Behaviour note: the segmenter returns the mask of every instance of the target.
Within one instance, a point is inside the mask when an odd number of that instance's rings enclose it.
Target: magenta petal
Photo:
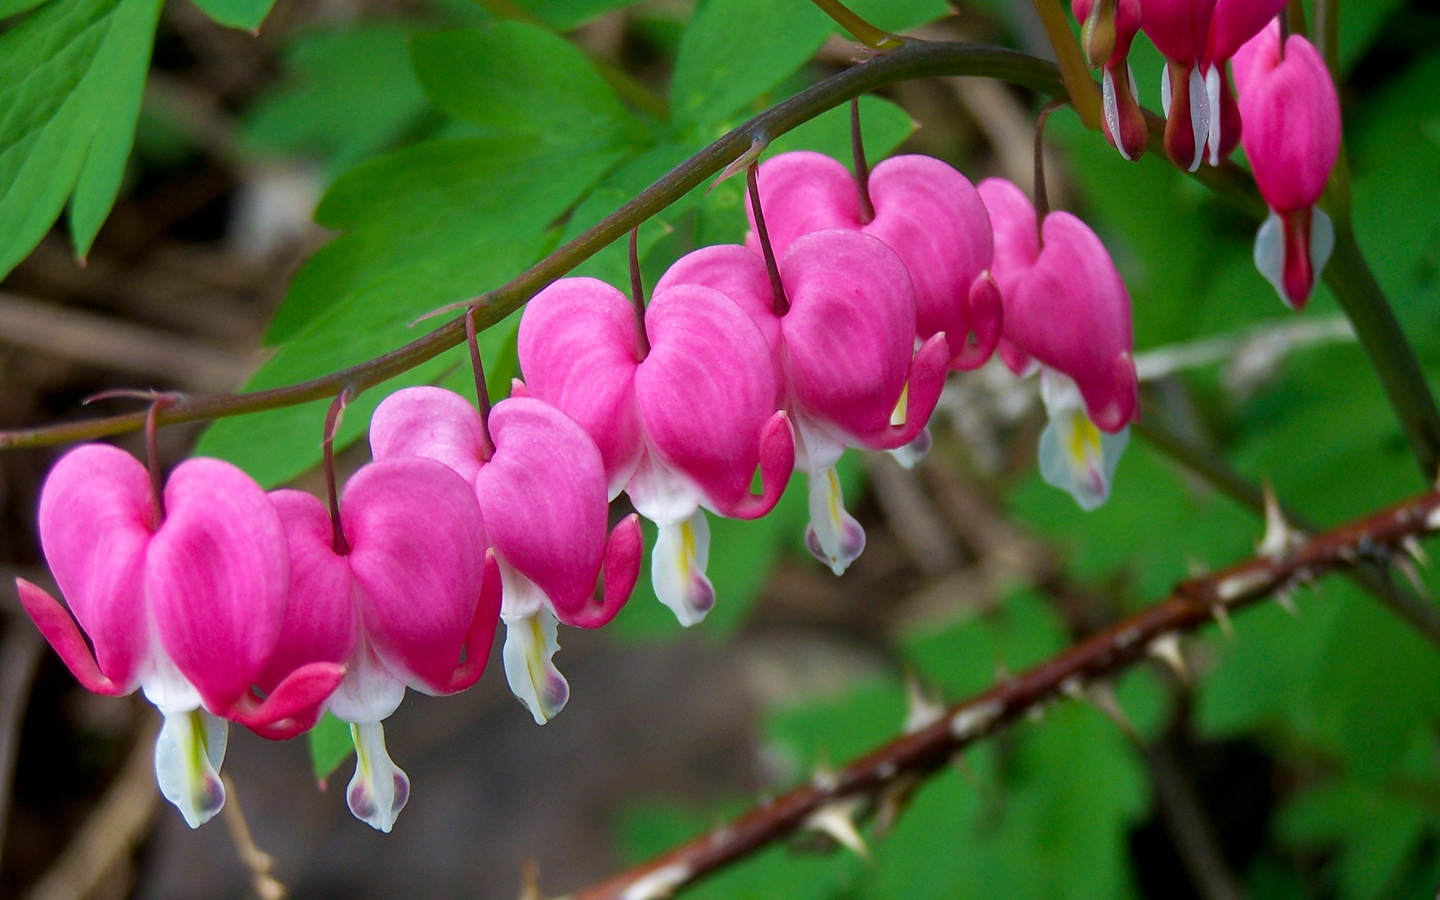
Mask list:
[[[1215,0],[1141,0],[1143,23],[1141,27],[1162,54],[1169,60],[1190,65],[1198,64],[1206,50]]]
[[[495,632],[498,625],[503,593],[501,575],[493,550],[486,550],[482,584],[478,603],[464,642],[464,660],[455,668],[445,689],[437,693],[450,694],[467,689],[477,682],[485,669],[492,649]]]
[[[761,430],[776,411],[778,380],[771,353],[760,331],[741,308],[716,290],[694,285],[678,285],[656,294],[645,316],[652,349],[635,374],[635,396],[649,443],[669,467],[693,481],[718,511],[737,506],[747,497],[760,457]]]
[[[879,428],[867,434],[857,436],[859,445],[871,450],[893,450],[904,446],[915,440],[928,423],[943,389],[949,368],[949,349],[943,333],[931,337],[913,357],[906,382],[904,423],[892,425],[888,420]]]
[[[780,266],[792,309],[782,318],[787,379],[797,410],[847,436],[868,436],[884,432],[905,388],[915,340],[914,294],[906,267],[894,251],[877,239],[857,232],[833,230],[810,233],[794,242]]]
[[[425,457],[443,463],[471,483],[482,464],[483,429],[478,410],[461,396],[451,391],[431,386],[418,386],[397,391],[380,403],[372,416],[369,437],[373,459],[380,460],[395,457]]]
[[[276,490],[269,495],[279,514],[289,550],[291,580],[280,639],[256,684],[269,693],[295,669],[312,662],[346,663],[354,653],[360,637],[360,622],[353,595],[353,579],[348,558],[334,553],[333,530],[327,509],[321,501],[306,492],[291,490]]]
[[[589,433],[602,454],[612,495],[619,493],[639,459],[643,447],[633,385],[639,358],[636,315],[630,300],[610,285],[592,278],[566,278],[552,284],[528,302],[518,332],[518,357],[531,395],[560,409]]]
[[[1016,294],[1020,282],[1033,266],[1040,252],[1036,211],[1027,196],[1014,183],[993,177],[981,183],[977,190],[988,210],[994,233],[994,258],[990,271],[1007,303]]]
[[[592,600],[585,606],[564,611],[559,618],[564,624],[587,629],[601,627],[609,623],[628,601],[638,579],[643,553],[643,538],[637,514],[630,514],[612,530],[606,544],[603,570],[604,578],[603,593],[598,603]]]
[[[923,340],[943,331],[951,341],[952,357],[958,359],[970,349],[969,334],[977,328],[991,329],[991,323],[974,323],[970,318],[968,300],[973,282],[992,266],[994,242],[989,214],[978,192],[965,176],[944,162],[927,156],[912,155],[889,158],[876,167],[869,184],[877,215],[863,230],[893,248],[907,267],[915,292],[917,336]]]
[[[511,398],[496,404],[489,419],[497,453],[477,476],[476,489],[490,542],[501,560],[534,582],[551,601],[559,618],[589,605],[600,570],[605,547],[608,509],[606,480],[600,454],[590,436],[566,415],[535,398]]]
[[[93,692],[109,696],[122,696],[133,690],[133,685],[117,683],[104,675],[69,612],[44,590],[23,579],[17,578],[16,583],[19,599],[41,633],[82,685]]]
[[[297,668],[288,674],[263,701],[256,702],[252,695],[245,695],[229,717],[271,740],[286,740],[313,728],[323,713],[323,704],[342,682],[346,673],[345,667],[336,663],[314,662]]]
[[[985,363],[995,353],[1003,332],[1004,317],[1003,298],[997,282],[988,271],[980,274],[971,285],[967,296],[967,317],[972,337],[964,340],[958,353],[953,353],[950,364],[952,369],[965,371],[977,368]],[[947,341],[953,348],[957,340],[947,333]]]
[[[714,245],[691,252],[673,264],[656,284],[653,292],[656,296],[678,285],[696,285],[713,289],[727,296],[747,313],[759,328],[779,364],[781,320],[774,314],[772,290],[764,261],[758,254],[738,245]]]
[[[1271,208],[1282,214],[1304,209],[1318,202],[1338,158],[1341,142],[1340,100],[1320,52],[1301,35],[1291,35],[1286,45],[1283,61],[1279,54],[1279,24],[1264,30],[1237,54],[1234,71],[1243,123],[1242,141],[1261,193]]]
[[[718,510],[724,516],[740,519],[755,519],[767,515],[781,499],[794,471],[796,455],[794,429],[786,413],[778,410],[766,423],[761,432],[760,445],[761,495],[754,495],[747,491],[739,503]]]
[[[1210,26],[1207,57],[1212,64],[1221,65],[1238,51],[1243,45],[1273,22],[1285,8],[1287,0],[1213,0],[1214,11]]]
[[[1068,213],[1056,212],[1045,218],[1045,247],[1030,276],[1023,281],[1006,318],[1006,333],[1045,365],[1069,375],[1078,384],[1092,419],[1105,430],[1113,432],[1122,428],[1134,412],[1133,379],[1127,383],[1117,359],[1133,349],[1130,296],[1106,249],[1086,224]]]
[[[76,621],[94,644],[96,661],[106,678],[127,691],[134,687],[150,654],[150,633],[144,589],[145,553],[152,536],[153,515],[149,474],[133,456],[108,444],[88,444],[68,452],[54,465],[43,486],[39,508],[39,531],[46,559]]]
[[[831,229],[858,230],[861,226],[861,210],[857,188],[853,177],[843,164],[824,154],[808,151],[799,151],[777,155],[759,166],[758,179],[761,207],[773,251],[777,258],[783,258],[791,245],[801,237],[815,231]],[[751,228],[746,244],[756,254],[760,253],[760,246],[754,234],[755,216],[747,196],[745,205]]]
[[[159,639],[179,671],[196,687],[210,712],[223,716],[250,690],[279,641],[289,586],[289,557],[284,529],[273,503],[259,486],[235,466],[217,459],[192,458],[177,466],[165,487],[166,520],[150,542],[145,581]]]
[[[361,598],[361,614],[367,640],[388,669],[412,686],[435,693],[444,693],[459,662],[481,593],[484,572],[485,532],[473,489],[450,468],[423,458],[393,458],[364,466],[347,484],[341,504],[341,517],[351,549],[348,558]]]

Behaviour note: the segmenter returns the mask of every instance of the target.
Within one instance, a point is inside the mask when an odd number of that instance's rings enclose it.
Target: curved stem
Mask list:
[[[481,456],[483,461],[487,462],[493,457],[495,449],[490,433],[488,420],[491,406],[487,381],[479,348],[475,317],[475,308],[470,308],[464,315],[466,337],[475,384],[477,405],[480,413],[480,424]]]
[[[1103,119],[1101,91],[1091,76],[1079,45],[1074,38],[1065,9],[1069,6],[1055,0],[1032,0],[1056,56],[1069,99],[1087,128],[1096,131],[1101,130]]]
[[[1038,114],[1035,127],[1034,150],[1033,202],[1036,210],[1036,224],[1040,247],[1044,247],[1044,222],[1050,211],[1050,207],[1046,183],[1044,153],[1044,131],[1050,115],[1057,109],[1065,105],[1065,101],[1057,99],[1046,104]]]
[[[755,230],[761,247],[771,286],[773,310],[776,316],[783,316],[789,311],[789,304],[778,268],[778,263],[770,240],[763,213],[760,199],[758,181],[758,161],[747,166],[747,185],[755,223]]]
[[[636,333],[639,355],[642,360],[649,354],[650,346],[645,324],[646,303],[638,250],[638,225],[630,230],[628,246],[631,288],[631,297],[636,319]]]
[[[324,473],[332,528],[332,548],[337,555],[347,555],[350,548],[344,533],[339,506],[339,499],[334,459],[334,441],[345,408],[354,396],[349,387],[341,390],[332,402],[327,412],[322,443]]]
[[[861,209],[861,225],[867,225],[875,219],[875,210],[869,189],[869,168],[864,146],[859,107],[859,96],[850,100],[851,141],[854,170],[854,177],[858,191]]]
[[[681,197],[748,151],[756,138],[768,141],[855,97],[905,79],[950,76],[994,77],[1053,97],[1067,95],[1057,68],[1049,62],[1003,48],[963,43],[914,42],[833,76],[763,112],[700,151],[616,211],[503,286],[474,299],[478,328],[489,327],[523,305],[531,296]],[[465,327],[463,314],[420,338],[379,357],[323,377],[275,389],[240,394],[181,397],[158,417],[158,424],[203,420],[275,409],[328,398],[348,384],[361,391],[395,377],[458,345],[464,339]],[[134,431],[143,425],[144,415],[140,413],[0,433],[0,449],[51,445]],[[1206,169],[1205,177],[1221,191],[1244,196],[1248,179],[1238,168]]]
[[[873,25],[836,0],[812,0],[816,6],[868,48],[882,51],[895,49],[905,45],[905,39],[889,33]]]

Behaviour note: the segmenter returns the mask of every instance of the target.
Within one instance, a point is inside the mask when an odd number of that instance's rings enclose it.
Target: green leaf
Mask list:
[[[552,243],[545,229],[615,163],[620,154],[573,157],[562,147],[541,144],[530,138],[475,138],[427,143],[378,159],[335,182],[316,215],[320,222],[348,232],[321,250],[299,273],[270,336],[284,343],[246,387],[253,390],[287,385],[348,367],[400,346],[442,323],[437,318],[412,329],[411,323],[427,310],[498,287],[534,262]],[[319,461],[319,433],[324,402],[221,420],[203,435],[197,452],[229,459],[269,486],[293,477]],[[370,412],[390,388],[439,380],[465,357],[454,350],[383,387],[363,393],[347,410],[339,437],[341,445],[363,434]]]
[[[517,4],[562,32],[568,32],[606,13],[636,4],[639,0],[516,0]]]
[[[765,0],[706,0],[682,38],[670,90],[672,113],[677,131],[716,126],[765,93],[777,87],[814,55],[830,34],[837,30],[833,22],[809,2]],[[901,30],[948,15],[949,7],[941,0],[871,0],[849,4],[857,13],[883,29]]]
[[[646,142],[648,135],[644,126],[631,115],[584,55],[570,42],[542,28],[510,20],[483,28],[417,36],[412,43],[412,58],[417,77],[432,101],[442,110],[481,127],[483,134],[529,135],[569,147],[579,154]]]
[[[252,32],[258,32],[259,27],[274,4],[275,0],[195,0],[193,1],[215,21],[226,26]]]
[[[331,774],[355,751],[349,725],[327,712],[307,734],[308,745],[314,774],[318,782],[325,783]]]
[[[1279,832],[1288,842],[1312,848],[1339,845],[1339,857],[1332,867],[1339,883],[1339,896],[1348,900],[1371,900],[1387,895],[1386,889],[1398,880],[1402,869],[1434,826],[1436,817],[1413,799],[1343,781],[1308,790],[1289,802],[1280,815]]]
[[[332,177],[391,147],[421,126],[429,106],[411,69],[408,42],[413,29],[398,23],[378,23],[310,34],[287,47],[285,58],[287,78],[248,111],[243,121],[242,139],[247,147],[261,151],[316,154],[327,160]]]
[[[0,0],[0,19],[4,19],[27,11],[49,0]]]
[[[708,0],[700,9],[682,39],[670,88],[672,114],[677,128],[684,126],[715,126],[767,91],[772,89],[815,54],[833,28],[833,22],[809,2],[776,2],[772,0]]]
[[[55,0],[0,36],[0,278],[20,262],[48,231],[69,198],[71,235],[78,253],[84,256],[116,198],[133,139],[159,5],[158,0]]]

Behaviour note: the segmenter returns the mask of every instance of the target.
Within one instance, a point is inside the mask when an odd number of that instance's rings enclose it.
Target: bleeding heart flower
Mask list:
[[[357,752],[356,770],[347,790],[347,803],[356,817],[387,834],[409,797],[409,777],[391,761],[385,748],[382,722],[398,707],[407,686],[438,696],[469,688],[485,669],[500,610],[500,572],[485,550],[485,534],[473,487],[448,467],[429,459],[400,457],[363,466],[349,481],[340,502],[340,544],[325,505],[308,493],[286,489],[270,494],[285,528],[291,559],[290,601],[281,642],[260,680],[262,688],[286,669],[315,660],[347,664],[347,676],[329,700],[330,711],[350,725]]]
[[[280,638],[290,574],[284,532],[278,515],[261,488],[230,463],[197,457],[177,465],[163,489],[163,507],[156,508],[149,474],[137,460],[113,446],[93,444],[70,450],[53,468],[42,489],[39,519],[42,546],[70,613],[41,588],[17,579],[20,599],[42,633],[81,683],[94,692],[118,697],[140,687],[166,718],[156,748],[157,776],[162,792],[196,828],[222,807],[225,793],[217,772],[224,758],[228,718],[280,737],[303,730],[345,674],[342,665],[316,663],[274,673],[264,702],[252,691]],[[95,644],[93,656],[80,630]]]
[[[794,466],[794,439],[785,413],[777,411],[777,375],[768,344],[746,312],[717,290],[686,284],[658,292],[644,314],[644,344],[631,302],[613,287],[592,278],[571,278],[555,282],[529,302],[517,337],[520,362],[528,382],[522,390],[556,407],[582,425],[600,448],[612,496],[625,489],[640,514],[656,522],[660,532],[652,558],[652,577],[657,596],[686,626],[701,622],[715,602],[714,590],[705,575],[709,530],[701,507],[723,516],[750,519],[766,515],[781,497]],[[752,496],[749,488],[758,465],[764,493]]]
[[[429,386],[398,391],[380,404],[371,420],[370,443],[375,460],[420,456],[442,461],[474,486],[488,540],[501,574],[503,596],[500,615],[507,628],[503,659],[511,689],[541,724],[560,711],[568,699],[570,687],[551,661],[558,647],[557,622],[584,628],[600,627],[611,620],[629,598],[638,574],[642,550],[638,519],[630,515],[607,538],[608,498],[604,466],[596,443],[570,418],[537,398],[513,397],[494,406],[487,423],[495,451],[487,460],[484,437],[486,427],[477,410],[457,394]],[[605,576],[603,596],[598,602],[594,595],[603,564]]]
[[[1141,28],[1142,12],[1140,0],[1072,0],[1072,12],[1082,24],[1081,44],[1091,69],[1102,69],[1103,124],[1106,136],[1126,160],[1138,160],[1144,153],[1148,140],[1148,127],[1138,102],[1134,76],[1128,62],[1128,56],[1135,36]]]
[[[1284,302],[1295,309],[1303,308],[1334,247],[1334,229],[1328,216],[1316,207],[1338,158],[1342,137],[1339,97],[1320,52],[1301,35],[1291,35],[1280,53],[1280,29],[1278,21],[1244,45],[1234,57],[1234,71],[1244,128],[1243,143],[1259,188],[1272,212],[1258,233],[1255,248],[1255,264],[1275,288]]]
[[[1017,375],[1029,374],[1038,363],[1047,381],[1046,400],[1052,423],[1041,443],[1041,466],[1047,480],[1071,490],[1082,506],[1094,507],[1108,495],[1108,480],[1126,441],[1105,441],[1095,429],[1111,434],[1124,433],[1137,411],[1138,382],[1132,356],[1133,336],[1129,294],[1104,245],[1082,221],[1066,212],[1052,212],[1044,219],[1044,242],[1041,246],[1036,211],[1024,193],[1009,182],[991,178],[978,187],[990,211],[996,238],[994,271],[1007,305],[1001,357]]]
[[[826,155],[812,152],[793,152],[778,155],[758,167],[759,192],[774,253],[780,259],[797,239],[816,230],[839,229],[864,232],[891,247],[906,266],[915,292],[916,336],[922,342],[941,332],[948,337],[951,369],[970,370],[984,364],[993,353],[1002,329],[1003,302],[989,271],[993,254],[993,236],[988,214],[976,190],[966,177],[944,162],[921,154],[890,157],[875,167],[867,182],[875,214],[866,222],[856,182],[844,165]],[[761,253],[752,210],[747,246],[756,254]]]
[[[1228,82],[1225,64],[1242,46],[1284,10],[1286,0],[1141,0],[1144,30],[1169,63],[1162,85],[1162,104],[1168,118],[1165,143],[1168,155],[1176,165],[1196,171],[1204,158],[1207,145],[1210,163],[1215,166],[1232,152],[1241,139],[1241,116]]]
[[[943,334],[933,335],[917,353],[914,291],[904,261],[882,241],[859,232],[833,229],[808,233],[793,239],[778,266],[788,307],[777,314],[767,268],[761,257],[736,244],[702,248],[676,262],[657,285],[657,294],[681,285],[702,285],[729,296],[757,322],[781,368],[780,397],[796,428],[796,464],[809,474],[811,521],[806,540],[812,552],[839,575],[864,547],[864,530],[845,511],[834,467],[846,446],[875,450],[891,450],[913,442],[928,421],[942,389],[951,355]]]

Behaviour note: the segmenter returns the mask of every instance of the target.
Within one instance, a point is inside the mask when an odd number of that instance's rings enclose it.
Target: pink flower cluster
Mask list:
[[[686,626],[702,621],[716,599],[706,571],[710,514],[752,520],[775,507],[797,465],[810,477],[809,548],[838,574],[862,552],[865,532],[845,510],[835,466],[845,448],[923,452],[927,425],[949,370],[977,368],[997,350],[1018,374],[1042,371],[1051,423],[1042,442],[1042,471],[1088,507],[1102,501],[1137,403],[1128,295],[1108,254],[1093,233],[1069,213],[1038,215],[1016,186],[993,180],[976,187],[948,165],[919,155],[889,159],[859,182],[828,156],[793,152],[751,170],[753,234],[747,246],[709,246],[680,259],[660,280],[648,305],[592,278],[563,279],[536,295],[524,312],[517,341],[524,382],[486,414],[458,395],[432,386],[399,390],[376,408],[368,431],[372,457],[326,505],[306,492],[265,491],[228,463],[202,458],[181,463],[165,482],[118,448],[88,444],[63,456],[45,483],[40,510],[41,544],[70,609],[23,580],[20,595],[41,630],[85,687],[116,696],[140,687],[166,717],[156,756],[160,786],[193,827],[213,816],[225,799],[219,777],[228,720],[280,739],[310,728],[325,709],[350,724],[358,762],[346,796],[354,815],[387,832],[409,796],[409,778],[388,758],[382,725],[409,689],[442,696],[473,685],[486,665],[498,621],[506,625],[502,664],[512,690],[540,724],[564,707],[570,688],[554,664],[559,624],[592,629],[613,620],[636,584],[642,556],[641,530],[634,514],[609,527],[610,502],[621,493],[659,528],[650,570],[656,593]]]
[[[1261,193],[1273,212],[1256,237],[1256,265],[1290,307],[1302,308],[1333,248],[1334,230],[1326,214],[1315,206],[1338,159],[1341,140],[1340,107],[1334,84],[1318,50],[1301,35],[1291,35],[1282,46],[1278,17],[1285,14],[1286,0],[1072,0],[1072,11],[1082,23],[1082,44],[1091,67],[1101,68],[1105,133],[1127,160],[1141,156],[1149,138],[1126,57],[1135,35],[1142,29],[1169,63],[1162,79],[1162,103],[1167,119],[1163,146],[1174,164],[1195,172],[1205,160],[1217,166],[1242,143]]]

